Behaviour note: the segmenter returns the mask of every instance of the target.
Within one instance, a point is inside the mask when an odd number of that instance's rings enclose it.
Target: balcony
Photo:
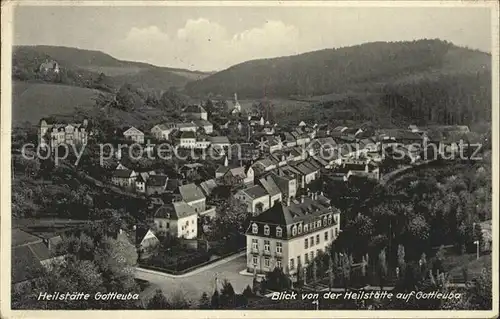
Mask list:
[[[280,252],[276,251],[275,254],[275,256],[280,258],[281,256],[282,258],[283,254],[281,250]]]

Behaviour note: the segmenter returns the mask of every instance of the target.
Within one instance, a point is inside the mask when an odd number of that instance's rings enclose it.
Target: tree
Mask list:
[[[219,309],[221,305],[220,304],[220,296],[218,290],[215,290],[212,296],[211,301],[211,309]]]
[[[186,301],[184,294],[180,291],[176,291],[172,296],[170,300],[170,304],[171,304],[173,309],[189,309],[190,307],[190,303],[187,299]]]
[[[484,268],[481,273],[479,277],[473,280],[473,285],[471,285],[467,292],[470,298],[469,302],[472,309],[483,310],[488,310],[492,309],[492,280],[491,269],[487,268]]]
[[[170,309],[172,308],[167,299],[163,293],[161,289],[157,289],[154,296],[148,301],[146,308],[148,309],[157,310],[166,309]]]
[[[385,248],[380,251],[380,252],[378,256],[378,263],[379,283],[381,291],[383,289],[383,285],[385,281],[387,274],[387,266],[386,253]]]
[[[242,294],[248,299],[255,296],[254,295],[254,294],[251,287],[249,286],[251,285],[247,285]]]
[[[399,245],[398,246],[397,256],[398,260],[398,266],[400,270],[402,272],[401,276],[404,272],[406,267],[405,256],[405,250],[403,245],[401,244]]]
[[[199,304],[199,308],[202,309],[209,309],[211,308],[210,299],[208,298],[208,294],[205,292],[204,291],[200,299]]]
[[[221,292],[220,295],[220,306],[224,308],[231,308],[235,303],[235,292],[230,282],[226,280],[223,281]]]

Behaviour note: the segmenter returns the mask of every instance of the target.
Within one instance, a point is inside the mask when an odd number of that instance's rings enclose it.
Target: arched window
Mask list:
[[[299,224],[298,227],[298,234],[301,234],[302,232],[302,224]]]
[[[325,225],[326,227],[327,223],[327,218],[326,215],[323,219],[323,225]]]
[[[321,227],[321,219],[320,219],[317,221],[318,225],[317,227]]]
[[[265,225],[264,228],[264,235],[269,235],[270,233],[270,227],[267,225]]]
[[[292,234],[294,237],[297,233],[297,227],[295,224],[292,228]]]
[[[258,226],[257,224],[253,224],[252,227],[252,232],[253,234],[257,234],[258,232]]]
[[[332,214],[328,215],[328,224],[331,225],[332,223],[332,215],[330,215]]]
[[[308,224],[305,224],[304,227],[304,232],[308,232],[309,228]]]
[[[276,229],[276,236],[278,237],[282,237],[282,228],[278,226]]]

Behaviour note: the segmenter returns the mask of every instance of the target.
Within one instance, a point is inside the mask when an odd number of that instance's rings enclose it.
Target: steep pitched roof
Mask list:
[[[125,131],[124,130],[123,135],[144,135],[144,133],[136,128],[132,126],[133,127],[131,127]]]
[[[200,184],[200,188],[204,191],[205,195],[209,196],[213,190],[214,189],[217,187],[217,182],[216,184],[215,179],[210,179],[201,183]]]
[[[211,136],[210,138],[209,136],[209,141],[213,144],[230,144],[229,140],[227,136]]]
[[[266,191],[270,196],[274,196],[280,194],[281,192],[279,188],[270,175],[266,177],[262,177],[259,181]]]
[[[155,187],[162,186],[166,186],[168,180],[168,176],[164,175],[153,175],[151,176],[150,176],[146,183],[147,186],[151,186]]]
[[[201,199],[205,199],[205,196],[202,191],[198,186],[193,183],[190,184],[179,186],[179,191],[184,201],[189,202],[187,203]]]
[[[133,170],[123,169],[118,169],[120,170],[115,170],[113,173],[113,177],[124,178],[130,178],[134,172]]]
[[[182,139],[195,139],[196,137],[196,136],[195,132],[189,131],[185,131],[184,133],[183,131],[180,137]]]
[[[206,113],[206,110],[200,105],[189,105],[182,111],[185,113]]]
[[[197,214],[193,207],[189,205],[184,201],[179,201],[167,204],[166,204],[159,208],[155,213],[155,218],[178,219],[184,218],[190,216]]]

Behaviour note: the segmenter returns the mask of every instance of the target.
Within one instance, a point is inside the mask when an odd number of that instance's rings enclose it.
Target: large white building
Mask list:
[[[247,243],[247,270],[251,272],[264,273],[271,271],[276,267],[282,268],[284,272],[292,276],[296,274],[298,265],[305,266],[321,251],[325,252],[326,248],[337,238],[340,232],[340,211],[336,208],[331,206],[330,201],[326,197],[316,194],[311,195],[292,202],[288,207],[282,203],[278,203],[252,220],[246,233]]]
[[[48,124],[43,118],[40,122],[40,128],[38,133],[39,137],[39,141],[40,145],[47,146],[54,148],[58,146],[63,144],[72,145],[86,145],[88,140],[88,130],[87,128],[88,124],[87,120],[84,120],[83,123],[79,123],[59,124],[61,123]]]

